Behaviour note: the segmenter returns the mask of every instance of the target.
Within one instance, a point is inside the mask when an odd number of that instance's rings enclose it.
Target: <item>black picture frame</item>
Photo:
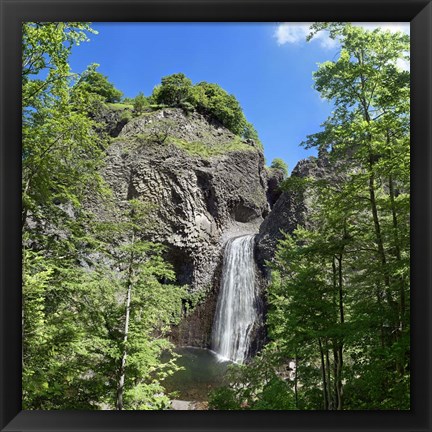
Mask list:
[[[256,431],[415,431],[432,431],[431,364],[431,230],[432,162],[431,158],[432,104],[431,94],[432,88],[432,6],[430,1],[420,0],[221,0],[68,0],[64,1],[44,0],[0,0],[1,26],[1,147],[0,164],[1,192],[1,259],[0,264],[1,292],[0,423],[0,430],[9,432],[26,431]],[[22,21],[217,21],[221,22],[234,21],[276,22],[289,21],[411,21],[411,84],[412,94],[411,117],[411,164],[412,188],[411,235],[412,247],[411,270],[412,292],[412,405],[410,411],[362,411],[348,412],[302,411],[183,411],[130,412],[100,411],[21,411],[21,239],[20,235],[21,165],[20,139],[21,135],[21,25]]]

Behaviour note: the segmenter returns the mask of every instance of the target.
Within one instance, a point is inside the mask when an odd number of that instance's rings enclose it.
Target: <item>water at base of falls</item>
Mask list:
[[[167,392],[178,392],[176,398],[188,401],[207,401],[209,392],[221,386],[223,382],[229,363],[225,362],[220,362],[216,354],[209,350],[195,347],[177,347],[174,352],[181,356],[175,361],[177,365],[182,367],[164,380],[163,384]],[[170,355],[165,354],[163,358],[164,363],[171,359]]]
[[[252,332],[254,325],[257,320],[255,276],[255,265],[253,253],[254,247],[254,235],[247,235],[231,239],[227,242],[224,254],[222,276],[220,291],[217,303],[212,335],[212,349],[221,359],[228,360],[238,363],[243,363],[247,358],[252,340]]]

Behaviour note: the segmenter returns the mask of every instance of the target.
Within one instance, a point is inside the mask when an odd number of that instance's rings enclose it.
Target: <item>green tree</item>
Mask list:
[[[23,28],[23,38],[22,103],[23,107],[22,128],[22,226],[26,224],[29,214],[34,221],[46,224],[59,218],[67,218],[67,211],[58,205],[68,203],[79,209],[85,195],[91,189],[101,192],[103,188],[101,178],[97,171],[103,157],[104,140],[96,131],[96,124],[89,116],[93,102],[89,94],[83,91],[75,91],[72,85],[76,77],[71,71],[68,62],[68,57],[74,45],[86,40],[90,27],[85,23],[24,23]]]
[[[344,23],[317,23],[312,26],[312,34],[327,28],[341,44],[340,56],[332,61],[321,64],[314,76],[317,90],[336,105],[333,114],[325,121],[322,131],[308,137],[304,145],[317,148],[321,153],[321,162],[327,164],[327,175],[319,178],[288,177],[282,186],[293,197],[307,199],[306,223],[279,242],[272,267],[272,280],[268,292],[269,309],[267,316],[269,338],[278,355],[271,363],[278,372],[294,361],[294,400],[296,409],[409,409],[409,125],[409,73],[397,67],[398,60],[407,58],[409,39],[406,35],[375,30],[369,31]],[[228,406],[236,404],[244,389],[234,387],[224,390]]]
[[[94,64],[83,74],[76,85],[86,92],[96,94],[101,96],[105,102],[113,103],[120,102],[122,96],[122,92],[115,88],[113,84],[109,82],[108,77],[95,70],[100,65]]]
[[[333,114],[326,122],[324,132],[309,138],[308,143],[323,148],[332,147],[336,155],[349,155],[350,165],[357,170],[357,175],[352,176],[352,182],[361,187],[367,195],[376,249],[375,256],[380,265],[375,267],[378,289],[391,313],[391,339],[388,343],[397,344],[404,339],[409,326],[407,305],[409,289],[409,265],[405,257],[409,256],[409,244],[405,226],[409,226],[409,208],[408,204],[409,178],[409,73],[397,67],[399,59],[408,59],[409,37],[401,33],[394,34],[378,30],[368,31],[349,25],[317,23],[313,28],[313,33],[327,27],[332,37],[339,37],[342,44],[341,55],[337,61],[323,63],[315,74],[316,88],[325,97],[333,99],[337,107]],[[394,364],[402,376],[407,362],[401,359]]]
[[[163,261],[162,256],[163,249],[160,245],[142,240],[151,225],[151,206],[137,200],[130,200],[122,220],[102,222],[95,225],[96,248],[104,257],[89,275],[89,282],[95,296],[94,307],[86,308],[88,314],[93,314],[95,306],[111,318],[104,321],[108,333],[103,338],[113,346],[108,353],[104,368],[101,372],[111,384],[110,403],[118,409],[162,409],[168,406],[169,400],[161,383],[166,376],[176,370],[175,361],[176,357],[172,352],[173,346],[166,337],[172,324],[178,323],[182,309],[182,299],[187,293],[182,287],[174,285],[175,275],[170,266]],[[173,359],[165,364],[161,360],[161,352],[171,352]],[[97,303],[108,297],[109,301],[107,306]],[[105,260],[111,263],[107,268]]]
[[[337,293],[338,287],[334,277],[333,257],[331,248],[318,233],[299,229],[294,240],[289,236],[279,245],[274,268],[275,272],[270,297],[270,302],[274,316],[270,319],[272,334],[279,340],[283,340],[287,347],[286,355],[295,361],[297,377],[301,382],[303,392],[312,391],[319,383],[322,390],[322,398],[318,405],[307,399],[303,402],[311,409],[341,409],[342,405],[337,390],[337,385],[341,385],[341,379],[335,375],[339,352],[336,336],[340,322],[338,318],[338,300]],[[290,267],[285,266],[289,261]]]
[[[199,112],[210,116],[216,119],[228,129],[237,135],[242,136],[247,125],[247,123],[240,105],[234,95],[229,94],[218,85],[216,84],[204,82],[200,82],[194,86],[194,102]]]
[[[94,221],[86,226],[85,236],[79,239],[76,231],[73,240],[77,247],[68,257],[56,250],[48,258],[45,251],[35,252],[25,249],[23,300],[23,398],[26,409],[100,409],[104,407],[123,409],[162,409],[167,407],[170,399],[163,386],[163,380],[177,369],[174,353],[168,363],[161,360],[162,352],[171,352],[173,347],[166,337],[172,324],[178,323],[182,310],[182,299],[186,294],[184,288],[174,285],[175,274],[162,258],[163,249],[160,245],[142,240],[142,236],[149,228],[149,206],[137,201],[130,201],[121,219],[114,221]]]
[[[23,406],[27,409],[98,409],[98,403],[104,390],[104,383],[89,380],[97,360],[90,355],[96,340],[95,335],[89,335],[80,315],[80,290],[82,286],[83,270],[75,265],[77,257],[59,255],[54,249],[48,257],[45,251],[36,252],[25,248],[23,261]]]
[[[322,391],[321,407],[328,409],[395,409],[409,406],[409,333],[408,308],[409,236],[406,229],[409,223],[409,73],[396,67],[398,59],[407,57],[409,38],[403,34],[393,34],[379,30],[369,31],[347,24],[316,23],[312,33],[326,29],[341,42],[340,58],[321,64],[314,76],[317,90],[336,105],[332,115],[324,124],[324,130],[309,137],[305,144],[326,151],[337,181],[309,181],[304,184],[313,208],[308,217],[308,228],[296,230],[294,239],[288,238],[280,243],[276,257],[274,279],[270,292],[269,320],[275,339],[287,341],[287,354],[296,358],[298,373],[302,386],[300,397],[306,407],[317,408],[319,400],[313,392],[319,384]],[[293,335],[287,334],[287,329],[297,328]],[[322,310],[327,301],[328,309]]]
[[[179,107],[189,112],[195,109],[202,114],[217,120],[224,126],[238,136],[242,136],[247,139],[254,139],[260,147],[261,145],[257,133],[251,124],[247,122],[241,107],[235,96],[228,93],[217,84],[204,82],[193,85],[191,80],[182,73],[179,73],[164,77],[163,76],[161,85],[155,87],[151,96],[148,102],[171,107]]]
[[[286,177],[288,176],[288,165],[280,158],[274,158],[272,162],[271,163],[270,168],[275,169],[276,169],[283,172],[285,178]]]
[[[258,147],[262,149],[264,147],[263,146],[259,138],[258,133],[252,124],[246,121],[242,137],[245,139],[250,139],[254,141],[257,145]]]
[[[293,383],[283,374],[281,374],[276,365],[277,363],[276,359],[278,355],[273,346],[268,346],[265,351],[256,357],[247,365],[230,365],[225,379],[226,383],[219,388],[211,392],[209,396],[209,409],[230,410],[290,410],[295,409],[295,401],[293,389]]]
[[[145,108],[149,106],[149,103],[147,99],[141,91],[133,100],[133,106],[134,112],[138,115],[143,113],[145,109]]]
[[[192,95],[192,81],[182,73],[179,73],[167,76],[162,78],[160,86],[156,87],[154,92],[153,97],[158,104],[163,104],[174,107],[179,107],[184,102],[190,102]]]
[[[71,72],[68,59],[72,49],[81,42],[88,40],[88,34],[93,32],[88,23],[27,23],[23,24],[22,113],[22,214],[23,240],[23,404],[30,409],[54,409],[60,407],[60,401],[71,408],[93,409],[94,391],[85,386],[79,386],[80,376],[88,370],[81,360],[85,345],[71,302],[65,300],[72,296],[72,292],[64,287],[68,280],[75,280],[76,263],[79,258],[78,250],[84,236],[82,202],[91,190],[96,196],[104,192],[103,182],[97,170],[102,161],[104,139],[95,132],[96,124],[89,116],[93,100],[86,92],[74,91],[73,85],[78,77]]]
[[[96,33],[88,23],[66,22],[41,22],[35,23],[29,22],[22,25],[22,101],[24,110],[28,107],[38,108],[44,101],[43,95],[55,94],[60,97],[64,89],[64,84],[72,77],[68,61],[69,56],[73,47],[88,40],[88,33]],[[41,76],[46,72],[46,78]]]
[[[95,104],[104,100],[104,96],[90,91],[88,78],[94,76],[94,68],[90,68],[81,81],[70,70],[68,59],[72,47],[87,39],[90,28],[87,23],[26,23],[23,27],[23,227],[23,404],[26,409],[98,409],[105,408],[150,409],[165,408],[170,400],[162,385],[163,379],[175,369],[175,356],[167,363],[161,363],[161,352],[173,349],[166,336],[171,324],[178,321],[181,311],[181,298],[185,295],[183,289],[173,284],[174,272],[162,259],[162,246],[144,241],[144,231],[148,229],[151,218],[144,203],[129,202],[126,211],[118,220],[96,221],[83,204],[89,197],[105,204],[105,214],[113,215],[110,205],[110,192],[100,176],[106,142],[99,126],[92,118]]]

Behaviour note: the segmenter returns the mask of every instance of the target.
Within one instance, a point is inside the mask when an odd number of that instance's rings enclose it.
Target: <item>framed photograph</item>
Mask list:
[[[1,0],[1,369],[0,430],[6,432],[59,430],[162,431],[335,431],[432,431],[431,338],[432,6],[430,1],[384,0],[185,1],[181,0],[88,1]]]

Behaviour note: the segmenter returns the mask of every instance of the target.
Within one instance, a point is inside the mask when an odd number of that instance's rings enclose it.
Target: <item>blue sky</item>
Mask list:
[[[108,77],[110,81],[128,97],[134,97],[141,91],[146,95],[150,95],[155,85],[159,84],[162,77],[181,71],[195,83],[204,81],[216,83],[238,99],[248,120],[255,126],[264,145],[264,152],[268,165],[276,157],[283,158],[291,170],[300,159],[316,153],[312,150],[306,150],[299,146],[307,135],[319,131],[320,126],[331,112],[331,105],[320,98],[319,93],[314,90],[312,73],[316,70],[318,63],[337,58],[339,50],[337,42],[331,41],[325,33],[309,43],[304,42],[309,25],[296,23],[93,23],[92,27],[99,33],[90,37],[91,41],[74,48],[70,61],[73,71],[80,73],[91,63],[100,63],[99,71]],[[385,23],[385,27],[391,30],[401,30],[409,32],[409,26],[401,23]]]

